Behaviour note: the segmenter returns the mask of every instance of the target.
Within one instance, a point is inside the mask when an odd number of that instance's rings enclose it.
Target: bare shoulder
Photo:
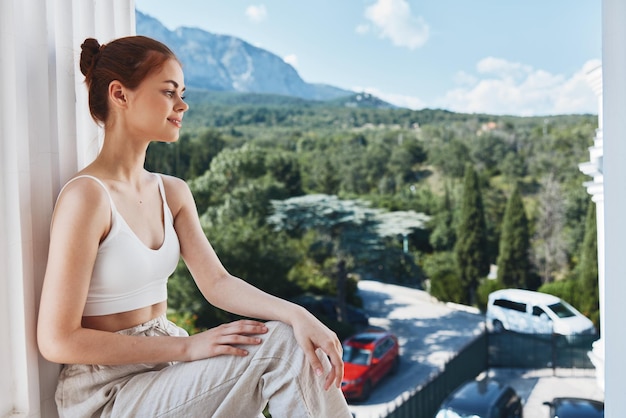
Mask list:
[[[163,174],[157,173],[163,180],[164,186],[167,187],[165,188],[170,187],[175,189],[183,187],[188,188],[187,183],[183,180],[180,178],[174,176]]]
[[[101,184],[91,178],[84,177],[80,177],[69,180],[61,191],[58,197],[53,216],[53,221],[62,219],[65,222],[97,224],[102,228],[106,228],[110,222],[110,218],[111,206],[108,194]]]
[[[109,198],[107,192],[99,182],[92,178],[84,176],[80,176],[69,180],[61,191],[58,198],[58,204],[66,204],[64,202],[69,202],[80,205],[84,207],[87,206],[95,209],[105,203],[109,206]]]
[[[166,196],[170,209],[175,216],[180,210],[182,208],[189,205],[195,205],[191,191],[187,183],[183,180],[177,177],[161,174],[159,174],[162,178]]]

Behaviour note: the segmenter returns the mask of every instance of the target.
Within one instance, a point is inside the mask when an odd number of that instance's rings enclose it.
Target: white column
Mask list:
[[[603,150],[602,111],[602,67],[598,66],[590,71],[587,75],[588,81],[598,99],[598,127],[595,134],[593,146],[589,148],[590,160],[579,165],[579,170],[593,179],[584,184],[596,207],[598,278],[600,319],[604,318],[605,313],[604,290],[605,284],[604,217],[604,197]],[[605,363],[604,346],[604,321],[600,322],[600,339],[594,343],[593,349],[589,356],[596,369],[596,375],[599,387],[603,390],[605,377],[604,370]]]
[[[57,417],[53,398],[59,366],[45,361],[39,355],[36,344],[36,321],[38,304],[47,255],[49,222],[55,198],[62,184],[76,171],[94,158],[99,148],[99,130],[89,117],[84,82],[77,65],[82,40],[89,35],[104,41],[134,33],[134,0],[1,0],[0,6],[0,79],[3,83],[3,92],[0,96],[0,316],[0,393],[0,416],[33,417]]]
[[[605,286],[604,291],[605,311],[604,320],[605,362],[605,387],[606,417],[626,417],[626,403],[624,399],[623,382],[626,375],[626,336],[624,332],[624,317],[626,317],[626,305],[623,300],[626,295],[626,263],[624,263],[624,238],[626,234],[626,192],[624,186],[626,179],[626,112],[626,48],[626,3],[622,0],[603,0],[602,6],[603,78],[603,92],[604,182],[605,259]]]

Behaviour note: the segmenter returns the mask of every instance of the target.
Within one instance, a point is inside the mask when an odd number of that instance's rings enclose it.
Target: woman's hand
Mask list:
[[[240,320],[224,324],[200,333],[188,337],[187,357],[188,361],[196,360],[223,355],[246,356],[249,352],[241,346],[261,344],[262,340],[256,335],[265,334],[268,330],[264,323],[252,320]]]
[[[270,295],[233,276],[225,269],[208,240],[201,226],[193,196],[188,185],[180,179],[164,176],[163,178],[169,205],[175,220],[174,225],[178,235],[181,247],[181,254],[200,290],[209,303],[226,311],[247,317],[281,321],[292,326],[296,339],[316,373],[323,374],[322,364],[314,351],[319,348],[330,358],[332,369],[326,378],[325,387],[327,390],[333,382],[340,387],[343,376],[342,348],[336,334],[322,324],[304,308]],[[194,344],[190,350],[192,359],[224,354],[245,355],[245,350],[234,345],[257,344],[261,342],[253,336],[267,331],[263,328],[262,332],[258,322],[249,321],[242,324],[238,322],[226,325],[224,330],[221,326],[198,335],[198,339],[204,343]],[[239,324],[240,328],[230,328],[234,324]]]
[[[295,337],[297,341],[302,348],[311,366],[319,377],[323,374],[323,367],[319,359],[316,354],[316,349],[321,349],[329,358],[331,365],[331,369],[325,379],[324,389],[326,390],[334,383],[336,387],[340,388],[343,377],[344,367],[342,357],[343,349],[340,341],[335,333],[324,325],[316,318],[302,307],[301,314],[292,319],[291,324],[293,328]]]

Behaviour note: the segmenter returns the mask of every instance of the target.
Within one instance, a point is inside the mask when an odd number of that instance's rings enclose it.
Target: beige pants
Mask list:
[[[323,378],[315,375],[295,340],[291,327],[279,322],[267,322],[269,331],[263,338],[263,344],[246,347],[250,352],[247,357],[222,356],[191,362],[113,366],[85,365],[65,365],[61,372],[56,393],[56,400],[60,417],[82,418],[93,417],[178,417],[252,418],[258,417],[268,401],[272,418],[308,417],[313,418],[343,418],[351,416],[341,391],[334,386],[325,392],[323,388]],[[180,336],[187,334],[163,316],[119,333],[131,335],[155,336],[170,335]],[[330,367],[326,356],[318,352],[326,368]]]

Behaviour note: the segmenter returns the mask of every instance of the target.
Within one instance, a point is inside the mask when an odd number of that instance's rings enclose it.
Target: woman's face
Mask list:
[[[127,95],[128,105],[125,120],[126,126],[131,136],[153,141],[174,142],[178,139],[184,112],[190,107],[183,101],[185,88],[183,71],[179,63],[173,59],[168,59],[159,70],[154,72],[145,78],[141,84],[134,90],[128,91]]]

